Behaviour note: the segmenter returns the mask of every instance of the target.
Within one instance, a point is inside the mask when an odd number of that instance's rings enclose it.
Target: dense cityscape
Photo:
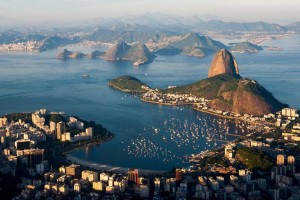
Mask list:
[[[88,127],[77,118],[67,115],[62,112],[49,112],[45,109],[41,109],[33,113],[24,113],[7,115],[0,119],[1,135],[1,172],[4,176],[14,180],[14,192],[18,193],[12,199],[47,199],[51,198],[94,199],[102,198],[107,199],[142,199],[146,198],[159,199],[163,198],[192,199],[298,199],[300,194],[299,183],[300,179],[299,166],[300,162],[299,151],[300,118],[296,109],[285,108],[279,113],[267,115],[261,119],[261,123],[268,122],[262,133],[253,134],[244,136],[219,148],[191,155],[190,160],[191,166],[187,168],[177,168],[171,171],[160,174],[139,172],[139,169],[128,169],[128,173],[122,173],[100,170],[96,170],[91,166],[82,166],[67,160],[64,149],[60,149],[61,152],[55,152],[55,146],[41,148],[43,143],[54,140],[61,144],[66,144],[64,148],[76,144],[84,146],[91,140],[102,140],[106,137],[104,133],[95,133],[92,127]],[[5,181],[2,177],[1,188],[5,188]]]

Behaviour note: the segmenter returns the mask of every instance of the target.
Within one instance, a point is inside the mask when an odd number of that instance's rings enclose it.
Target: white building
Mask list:
[[[98,173],[93,171],[85,170],[83,171],[82,172],[82,179],[89,181],[89,182],[98,181]]]
[[[56,131],[56,123],[52,121],[50,121],[50,131],[52,132]]]
[[[282,116],[291,117],[299,117],[299,115],[297,113],[297,109],[291,108],[285,108],[283,109],[282,110]]]
[[[7,118],[0,118],[0,128],[1,128],[7,124]]]
[[[93,128],[91,127],[88,128],[87,127],[85,131],[88,136],[93,137]]]
[[[74,186],[74,192],[79,193],[81,192],[81,187],[80,183],[75,183]]]
[[[109,179],[109,174],[107,173],[100,173],[100,181],[108,181]]]

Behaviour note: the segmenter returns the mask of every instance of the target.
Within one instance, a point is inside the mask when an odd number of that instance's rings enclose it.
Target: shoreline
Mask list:
[[[108,87],[109,85],[110,87],[121,91],[125,93],[137,94],[141,94],[145,92],[146,91],[135,91],[123,89],[116,86],[110,83],[108,83]]]
[[[97,140],[92,140],[82,141],[82,144],[80,146],[74,147],[71,149],[65,152],[62,152],[63,155],[66,155],[72,152],[73,151],[79,150],[86,147],[90,147],[100,145],[108,142],[114,138],[116,136],[112,133],[110,133],[110,137],[103,139],[105,140],[95,141]]]
[[[85,160],[81,158],[79,158],[70,154],[71,152],[82,149],[86,147],[90,147],[100,145],[108,142],[114,138],[114,134],[113,133],[110,137],[105,139],[106,140],[98,141],[90,141],[87,145],[84,140],[81,145],[70,150],[66,152],[62,152],[67,162],[71,161],[71,163],[75,163],[80,165],[85,168],[89,168],[101,171],[105,171],[115,173],[127,173],[127,172],[129,168],[126,167],[114,166],[109,165]],[[140,174],[145,175],[149,175],[162,174],[168,172],[166,171],[158,170],[154,170],[142,169],[136,168],[138,169]]]
[[[115,173],[127,173],[129,168],[125,167],[113,166],[89,161],[73,156],[68,153],[69,154],[64,154],[66,155],[66,159],[72,161],[70,162],[75,163],[85,167],[101,171],[105,171]],[[154,170],[141,169],[137,168],[139,170],[139,174],[146,175],[150,175],[161,174],[166,173],[166,171]]]
[[[183,103],[179,104],[165,103],[158,102],[149,100],[146,100],[142,98],[139,99],[143,102],[144,102],[148,103],[161,105],[174,106],[190,106],[196,104],[194,103]]]
[[[194,107],[192,109],[198,112],[200,112],[216,116],[221,118],[237,120],[243,121],[251,124],[263,126],[261,125],[264,125],[257,122],[251,121],[238,117],[223,115],[207,110],[199,109],[193,106],[197,103],[184,103],[180,104],[162,103],[154,101],[146,100],[145,100],[141,98],[140,97],[140,101],[148,103],[161,105],[168,106],[192,106]]]

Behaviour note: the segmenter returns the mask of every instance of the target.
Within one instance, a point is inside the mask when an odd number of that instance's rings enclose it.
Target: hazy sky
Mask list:
[[[238,20],[250,20],[248,21],[261,20],[279,23],[293,21],[300,21],[300,11],[299,13],[300,4],[300,0],[0,0],[0,23],[11,18],[28,21],[52,20],[59,21],[82,20],[103,17],[118,17],[124,15],[134,15],[138,14],[159,12],[184,16],[190,16],[208,14],[225,17]]]

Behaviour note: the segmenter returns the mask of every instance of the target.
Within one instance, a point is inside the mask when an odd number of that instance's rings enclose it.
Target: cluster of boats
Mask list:
[[[216,147],[233,140],[241,135],[245,135],[249,132],[248,128],[249,126],[245,121],[222,118],[219,118],[215,116],[198,114],[191,120],[172,117],[169,119],[165,119],[159,127],[144,127],[144,132],[140,134],[138,138],[131,139],[127,147],[128,154],[138,158],[159,160],[165,163],[171,162],[176,163],[181,163],[188,162],[184,155],[190,155],[193,153],[199,153]]]

